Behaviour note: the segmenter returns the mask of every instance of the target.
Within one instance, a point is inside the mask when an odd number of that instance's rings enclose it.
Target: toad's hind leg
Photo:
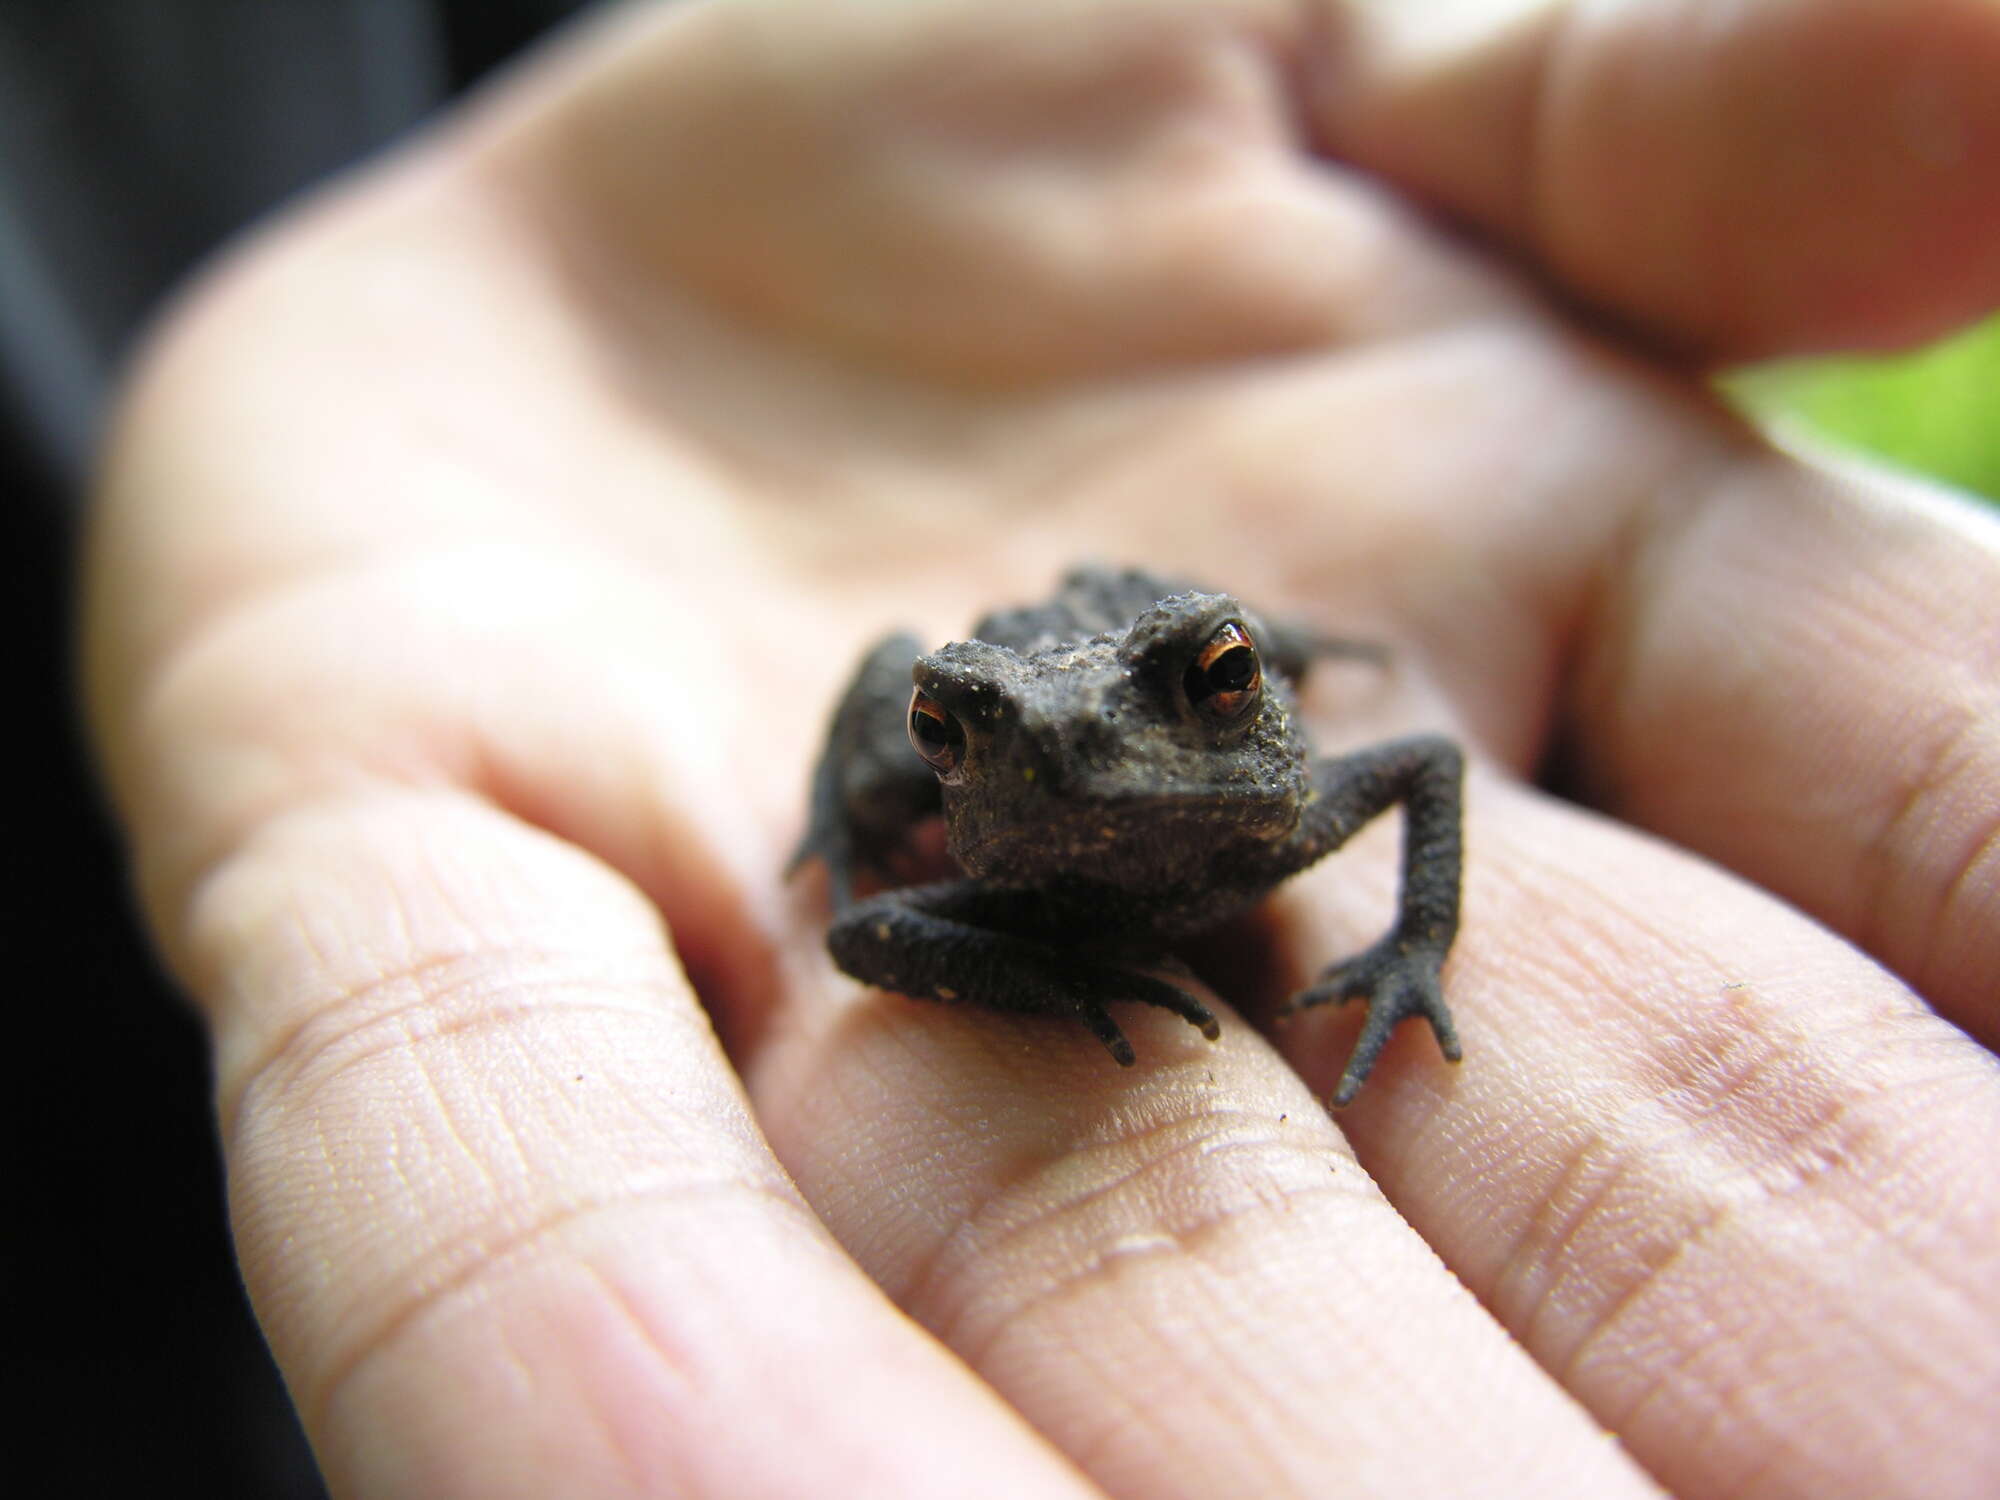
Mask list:
[[[827,935],[828,948],[839,968],[859,980],[917,997],[982,1005],[993,1009],[1069,1017],[1085,1024],[1122,1067],[1134,1065],[1135,1051],[1104,1007],[1113,1002],[1138,1002],[1173,1011],[1214,1041],[1221,1035],[1217,1019],[1198,998],[1166,980],[1006,929],[1021,925],[1023,898],[1016,893],[990,891],[969,880],[887,891],[858,902],[836,917]]]

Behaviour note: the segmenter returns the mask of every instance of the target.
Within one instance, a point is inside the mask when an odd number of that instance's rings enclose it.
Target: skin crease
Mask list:
[[[352,1495],[1395,1495],[1978,1496],[2000,1478],[2000,1192],[1989,1163],[1999,1119],[1999,543],[1990,520],[1905,482],[1769,450],[1608,325],[1701,357],[1918,338],[2000,302],[2000,98],[2000,8],[1968,0],[1450,7],[1456,29],[1419,28],[1413,7],[1139,0],[733,2],[613,11],[396,156],[288,215],[186,296],[138,365],[107,456],[89,563],[92,715],[157,937],[212,1025],[233,1212],[246,1279],[336,1493]],[[1469,745],[1465,922],[1444,979],[1467,1057],[1453,1070],[1409,1027],[1336,1127],[1319,1105],[1354,1022],[1326,1013],[1261,1031],[1221,1001],[1217,1045],[1170,1016],[1121,1012],[1141,1063],[1123,1071],[1074,1028],[863,993],[825,963],[823,890],[780,882],[824,712],[865,642],[901,622],[935,642],[1089,555],[1198,575],[1264,606],[1396,646],[1395,670],[1321,669],[1306,697],[1322,751],[1433,730]],[[1250,1013],[1381,926],[1394,876],[1392,822],[1289,886],[1235,968]],[[1794,148],[1829,119],[1859,153],[1837,182]],[[1586,809],[1529,783],[1553,751]]]

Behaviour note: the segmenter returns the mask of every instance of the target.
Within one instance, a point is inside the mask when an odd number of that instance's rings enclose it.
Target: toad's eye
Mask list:
[[[909,738],[918,755],[940,776],[947,775],[957,767],[963,757],[965,746],[964,731],[955,715],[918,688],[911,699],[908,717]]]
[[[1197,652],[1182,681],[1188,702],[1203,719],[1218,725],[1235,723],[1253,710],[1259,698],[1262,684],[1261,664],[1254,641],[1240,624],[1233,622],[1221,626]]]

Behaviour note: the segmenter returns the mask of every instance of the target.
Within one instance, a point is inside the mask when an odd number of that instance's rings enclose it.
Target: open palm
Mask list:
[[[238,1243],[252,1293],[335,1489],[357,1495],[1120,1496],[1551,1495],[1973,1496],[2000,1477],[2000,1067],[2000,537],[1953,502],[1773,452],[1662,362],[1914,338],[2000,299],[2000,13],[1989,2],[1428,6],[1192,0],[724,1],[615,12],[381,165],[291,215],[196,288],[139,367],[108,461],[91,567],[94,712],[159,939],[213,1022]],[[825,960],[821,885],[781,880],[824,715],[860,648],[895,624],[944,640],[987,606],[1033,599],[1079,557],[1154,565],[1395,649],[1393,668],[1323,667],[1308,696],[1323,749],[1438,728],[1471,748],[1464,930],[1445,977],[1467,1056],[1453,1069],[1410,1027],[1337,1123],[1321,1108],[1356,1021],[1327,1011],[1261,1028],[1226,1010],[1219,1043],[1158,1012],[1120,1014],[1140,1057],[1128,1071],[1073,1028],[861,991]],[[1249,1012],[1374,934],[1395,878],[1391,827],[1286,888],[1264,944],[1223,956]]]

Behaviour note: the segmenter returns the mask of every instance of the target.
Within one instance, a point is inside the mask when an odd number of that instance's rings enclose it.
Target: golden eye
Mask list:
[[[964,731],[956,716],[920,689],[916,689],[911,699],[907,723],[910,741],[919,756],[940,776],[947,775],[957,767],[963,756],[965,745]]]
[[[1240,624],[1231,622],[1220,627],[1199,650],[1187,670],[1182,683],[1188,701],[1198,714],[1215,724],[1235,723],[1253,710],[1260,697],[1262,681],[1261,664],[1254,641]]]

